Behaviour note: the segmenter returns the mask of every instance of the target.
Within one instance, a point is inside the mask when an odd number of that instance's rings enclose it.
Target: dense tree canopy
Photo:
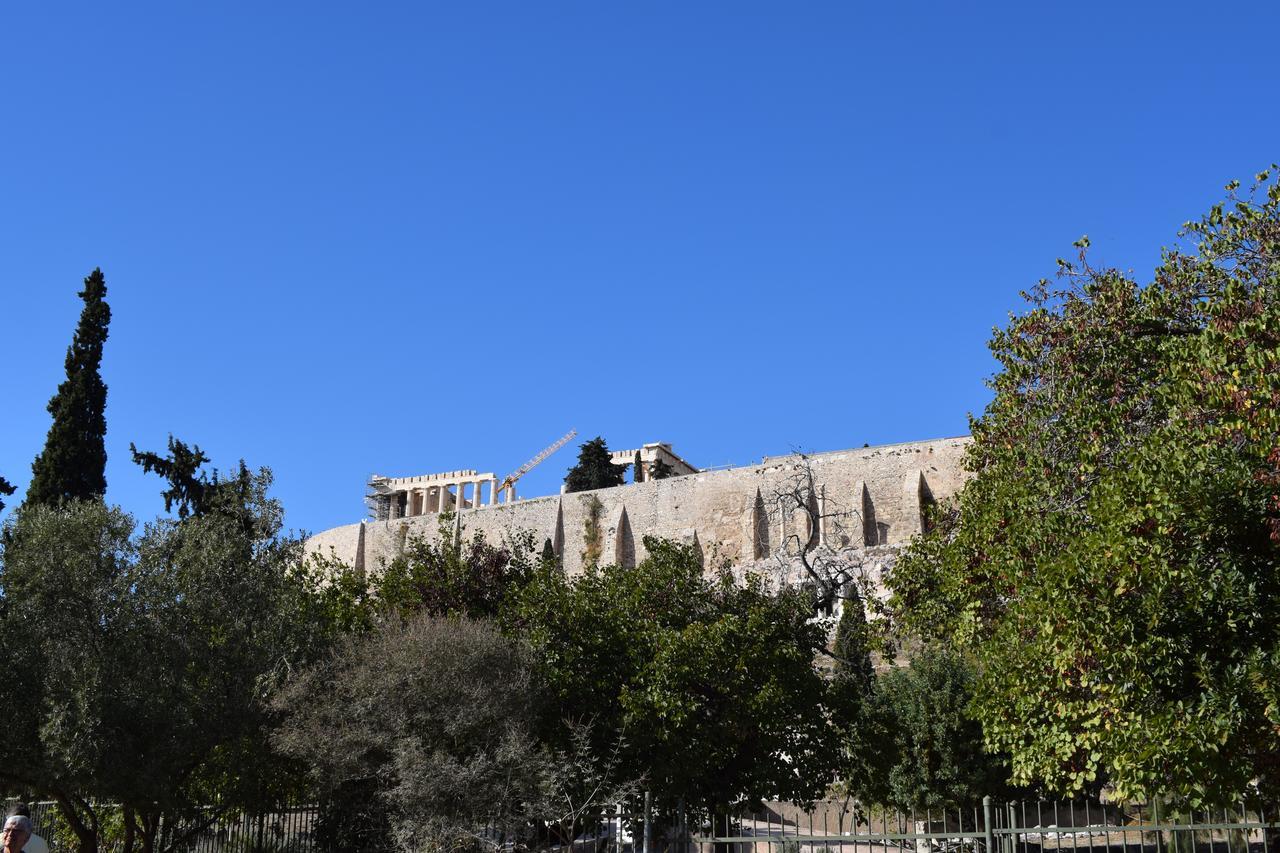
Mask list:
[[[1004,757],[986,752],[981,726],[965,712],[974,695],[974,671],[963,657],[940,647],[919,649],[907,666],[892,668],[876,677],[863,701],[855,707],[853,725],[846,731],[847,759],[845,784],[862,801],[908,810],[972,805],[985,796],[1006,797],[1013,793],[1007,783],[1010,768]]]
[[[540,704],[526,652],[486,622],[421,614],[404,622],[388,622],[364,637],[345,642],[333,657],[294,680],[276,702],[288,714],[275,739],[279,746],[313,767],[315,782],[328,799],[344,799],[343,822],[327,840],[328,850],[368,849],[387,837],[395,837],[404,849],[473,849],[472,839],[488,824],[511,831],[535,814],[542,793],[542,774],[552,758],[533,737]]]
[[[1083,239],[1078,262],[1060,261],[1062,288],[1043,282],[1029,294],[1030,308],[996,333],[990,345],[1000,365],[992,402],[973,426],[967,465],[973,475],[952,511],[900,561],[890,578],[896,611],[910,627],[972,653],[981,670],[973,708],[990,748],[1010,754],[1014,780],[1075,794],[1110,782],[1119,796],[1170,795],[1198,803],[1231,798],[1253,781],[1274,795],[1280,784],[1280,570],[1280,186],[1265,172],[1249,196],[1229,185],[1229,198],[1182,232],[1194,244],[1166,251],[1151,283],[1140,285],[1122,272],[1091,266]]]
[[[383,608],[403,616],[424,613],[441,616],[466,616],[479,619],[496,617],[504,601],[530,578],[534,567],[532,534],[516,534],[509,545],[494,545],[481,532],[466,538],[462,529],[455,533],[452,529],[452,518],[443,517],[436,537],[410,536],[401,552],[384,567],[375,583],[375,592]]]
[[[606,443],[602,437],[597,437],[581,444],[578,461],[568,472],[565,479],[565,484],[567,492],[577,492],[622,485],[625,480],[626,465],[614,465]]]
[[[645,779],[660,803],[672,808],[681,798],[690,807],[723,807],[774,797],[810,800],[822,794],[834,773],[835,738],[826,709],[827,686],[814,667],[814,651],[825,642],[825,626],[811,620],[811,598],[798,589],[772,591],[756,576],[741,583],[725,572],[708,577],[694,548],[646,538],[647,558],[635,567],[606,566],[569,579],[553,568],[542,571],[519,595],[507,618],[509,627],[531,641],[541,673],[561,713],[570,712],[593,723],[597,753],[606,753],[624,732],[623,777]]]
[[[869,689],[874,679],[874,673],[871,657],[871,638],[863,601],[851,584],[841,602],[841,611],[832,644],[831,655],[834,661],[834,676],[837,681],[848,682],[853,689],[860,692]]]
[[[78,294],[85,304],[65,360],[66,377],[48,403],[48,410],[53,418],[44,447],[32,465],[33,477],[26,491],[25,502],[32,504],[55,504],[64,500],[101,498],[106,492],[105,412],[107,389],[99,373],[111,312],[105,299],[107,290],[101,269],[95,269],[84,281],[84,289]]]
[[[215,514],[183,521],[159,520],[137,535],[131,517],[98,501],[66,501],[55,506],[25,505],[10,522],[0,555],[0,602],[6,627],[0,635],[0,660],[23,680],[23,700],[15,704],[0,758],[0,778],[55,798],[83,853],[95,853],[106,824],[103,802],[121,804],[127,853],[135,841],[143,853],[154,851],[162,818],[172,821],[216,795],[225,808],[269,802],[291,778],[265,745],[270,716],[267,701],[274,684],[321,649],[316,640],[323,635],[306,581],[294,571],[300,542],[281,536],[272,513],[261,517],[260,533],[250,536],[235,514]],[[266,474],[253,478],[254,499],[247,512],[269,505]],[[165,835],[170,848],[184,845],[180,832]]]
[[[266,488],[271,482],[270,473],[264,469],[255,475],[241,459],[232,477],[224,477],[215,469],[212,473],[202,470],[209,459],[198,446],[189,446],[170,435],[167,456],[140,451],[131,442],[130,449],[133,461],[149,473],[155,473],[168,483],[168,488],[161,492],[166,512],[172,512],[176,505],[179,519],[217,516],[237,524],[248,541],[271,538],[280,529],[283,519],[283,510],[278,501],[267,497]]]

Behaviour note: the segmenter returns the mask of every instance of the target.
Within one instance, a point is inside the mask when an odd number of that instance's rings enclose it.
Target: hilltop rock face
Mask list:
[[[580,493],[550,496],[461,510],[454,517],[455,524],[468,532],[483,531],[491,541],[501,541],[525,529],[550,542],[569,573],[581,571],[586,560],[626,563],[645,559],[644,537],[654,536],[697,545],[706,557],[740,568],[776,569],[801,547],[814,556],[855,560],[878,578],[900,546],[922,531],[925,505],[951,497],[963,483],[962,456],[970,439],[961,437],[814,454],[767,458],[758,465],[703,472]],[[398,552],[410,535],[437,537],[440,515],[429,513],[387,521],[368,521],[324,531],[308,539],[307,550],[330,553],[352,566],[359,564],[371,571]]]

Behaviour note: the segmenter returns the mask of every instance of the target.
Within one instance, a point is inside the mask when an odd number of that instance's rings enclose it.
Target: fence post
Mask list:
[[[994,813],[993,800],[990,795],[986,795],[983,799],[985,843],[985,853],[995,853],[994,840]]]
[[[678,816],[679,826],[679,833],[681,848],[680,853],[688,853],[688,836],[685,812],[684,797],[679,798],[679,812]]]
[[[1156,825],[1158,826],[1162,823],[1162,818],[1159,798],[1153,798],[1152,807],[1152,816]],[[1156,849],[1157,853],[1164,853],[1165,848],[1164,841],[1164,829],[1159,829],[1156,833]]]
[[[644,801],[643,830],[643,853],[652,853],[651,844],[651,793],[646,790]]]

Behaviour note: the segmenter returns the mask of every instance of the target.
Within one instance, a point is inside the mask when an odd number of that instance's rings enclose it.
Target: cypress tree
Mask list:
[[[107,389],[100,375],[101,360],[110,320],[110,309],[105,300],[107,289],[102,271],[96,268],[84,281],[84,289],[79,293],[84,305],[65,363],[66,377],[46,407],[53,417],[44,448],[32,464],[33,477],[26,494],[26,503],[53,505],[69,500],[100,499],[106,492],[105,410]]]
[[[856,590],[851,588],[846,594],[840,619],[837,625],[832,651],[836,659],[835,672],[837,680],[846,682],[860,693],[867,693],[874,681],[874,671],[870,656],[870,644],[869,629],[862,601]]]
[[[612,463],[611,455],[603,438],[599,436],[580,445],[580,452],[577,464],[567,472],[565,483],[567,492],[576,492],[616,486],[624,484],[627,465],[616,465]]]
[[[663,459],[659,458],[649,467],[649,480],[656,480],[668,478],[674,475],[674,469],[667,463]]]
[[[4,478],[0,476],[0,495],[11,495],[16,491],[16,487],[11,484]],[[0,500],[0,510],[3,510],[5,505],[3,500]]]

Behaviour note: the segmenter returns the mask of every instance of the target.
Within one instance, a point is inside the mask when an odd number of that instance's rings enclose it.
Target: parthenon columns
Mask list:
[[[487,482],[490,491],[488,505],[492,506],[503,501],[501,495],[505,492],[507,501],[514,500],[514,489],[500,489],[496,476],[491,473],[481,473],[468,469],[439,474],[405,478],[385,478],[375,476],[369,483],[381,492],[376,497],[378,519],[387,520],[453,511],[460,513],[464,509],[479,509],[485,506],[484,489]],[[469,486],[471,490],[469,497],[467,491]]]

